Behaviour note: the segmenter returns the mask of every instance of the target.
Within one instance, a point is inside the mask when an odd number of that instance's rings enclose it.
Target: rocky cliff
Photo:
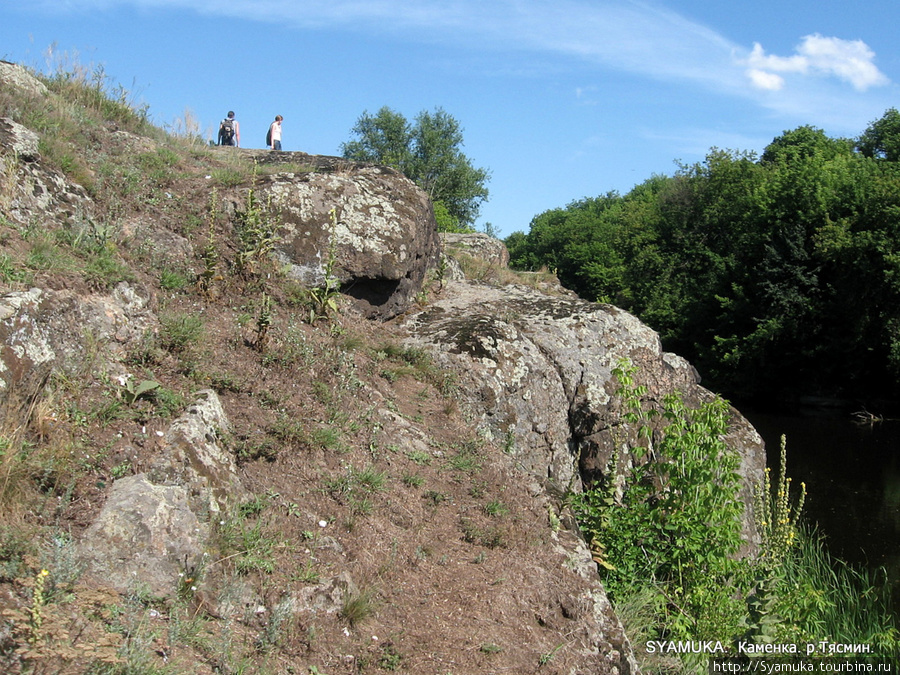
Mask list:
[[[25,110],[65,118],[72,106],[18,66],[0,63],[0,437],[4,480],[0,492],[0,658],[7,670],[120,672],[114,668],[170,668],[169,672],[512,672],[637,673],[630,645],[604,594],[593,561],[559,497],[606,468],[621,421],[611,369],[624,357],[637,364],[651,402],[676,389],[694,403],[708,398],[689,363],[661,350],[657,336],[633,317],[613,307],[580,301],[551,284],[499,283],[506,251],[481,237],[446,242],[467,261],[447,263],[426,195],[394,170],[305,155],[206,148],[150,130],[142,119],[93,120],[69,139]],[[747,487],[759,478],[763,463],[760,439],[735,410],[733,439]],[[460,270],[480,260],[476,280]]]

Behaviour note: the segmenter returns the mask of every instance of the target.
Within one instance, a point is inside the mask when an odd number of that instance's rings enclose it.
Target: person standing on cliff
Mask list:
[[[283,117],[280,115],[276,115],[275,119],[269,129],[268,140],[269,138],[268,144],[270,148],[275,151],[282,151],[282,146],[281,142],[282,136],[282,125]]]
[[[227,115],[220,124],[218,135],[218,145],[224,145],[240,147],[240,139],[239,124],[235,118],[235,112],[229,111]]]

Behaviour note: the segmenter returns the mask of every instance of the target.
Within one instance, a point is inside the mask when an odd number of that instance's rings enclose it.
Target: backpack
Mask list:
[[[266,135],[266,145],[267,147],[271,147],[272,143],[272,131],[271,124]]]
[[[231,145],[235,134],[234,125],[234,120],[226,118],[220,123],[220,135],[222,144]]]

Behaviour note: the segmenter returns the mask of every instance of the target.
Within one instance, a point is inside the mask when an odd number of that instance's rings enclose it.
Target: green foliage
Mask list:
[[[435,213],[440,228],[448,228],[442,231],[470,231],[479,214],[480,206],[489,197],[486,185],[490,176],[487,170],[473,167],[470,159],[462,152],[463,131],[458,121],[439,107],[433,112],[421,111],[412,124],[401,114],[384,106],[373,116],[365,111],[351,131],[356,138],[342,145],[342,156],[347,159],[384,164],[395,167],[425,190],[435,204]]]
[[[556,272],[562,283],[586,299],[613,303],[634,313],[660,333],[666,349],[682,354],[697,366],[714,388],[738,397],[810,394],[868,398],[900,396],[900,161],[896,161],[900,140],[900,115],[892,108],[856,142],[828,136],[816,127],[802,126],[775,138],[758,158],[751,153],[711,149],[703,162],[681,167],[674,176],[654,176],[624,195],[612,193],[541,213],[532,220],[529,233],[513,233],[506,241],[514,268],[536,270],[544,266]]]
[[[780,475],[771,482],[768,473],[757,490],[755,512],[762,543],[757,558],[735,559],[740,540],[737,459],[724,440],[730,417],[728,406],[719,398],[690,411],[678,396],[666,397],[658,414],[646,405],[647,389],[637,383],[637,372],[626,362],[614,371],[621,385],[622,419],[633,439],[626,451],[637,461],[618,492],[614,469],[620,463],[615,455],[610,461],[606,481],[570,498],[572,508],[598,562],[605,585],[635,644],[651,639],[745,641],[760,643],[800,644],[828,639],[837,642],[873,644],[878,655],[897,654],[900,638],[892,612],[889,585],[828,556],[819,537],[803,531],[798,522],[806,489],[793,496],[786,472],[786,448],[782,443]],[[648,654],[645,670],[664,666]],[[683,663],[688,672],[703,665]]]
[[[857,142],[857,148],[864,156],[879,158],[894,162],[900,161],[900,112],[895,108],[890,108],[880,119],[872,123],[860,137]]]
[[[653,435],[649,423],[657,414],[641,402],[646,390],[634,383],[634,368],[624,362],[614,371],[620,382],[625,422],[637,426],[637,433],[649,447],[634,447],[631,452],[640,461],[642,457],[656,457],[655,461],[636,464],[627,478],[620,501],[615,499],[610,484],[600,485],[572,497],[572,506],[581,526],[590,538],[595,557],[603,568],[603,581],[613,598],[629,589],[636,579],[651,580],[669,600],[669,607],[674,613],[668,627],[671,632],[685,636],[698,630],[722,628],[717,610],[731,602],[727,588],[737,565],[733,557],[741,544],[738,458],[724,440],[731,416],[727,403],[718,398],[693,410],[687,408],[677,393],[664,398],[661,416],[665,428]]]
[[[434,214],[438,232],[459,233],[470,233],[476,231],[469,225],[460,223],[459,219],[451,214],[444,201],[438,200],[433,203]]]
[[[172,313],[160,317],[159,345],[164,350],[178,354],[182,353],[198,342],[203,332],[203,324],[202,319],[194,314],[180,313]]]
[[[303,289],[299,296],[299,302],[306,305],[308,309],[307,321],[311,326],[321,320],[329,320],[338,311],[341,292],[340,280],[335,276],[335,270],[337,263],[337,246],[336,235],[338,223],[337,208],[332,208],[329,213],[330,223],[329,248],[323,267],[324,282],[321,286]]]
[[[155,390],[159,389],[160,385],[158,381],[146,380],[138,382],[132,377],[122,378],[122,388],[121,395],[126,404],[130,406],[135,404],[139,399],[151,396]]]
[[[245,210],[236,214],[236,229],[239,241],[239,249],[235,259],[235,266],[238,273],[244,275],[257,275],[260,271],[260,265],[264,264],[274,249],[277,231],[280,221],[269,196],[264,204],[259,201],[255,191],[252,187],[248,193]]]
[[[875,655],[894,656],[900,653],[900,633],[897,626],[896,609],[891,597],[891,587],[884,572],[873,573],[858,569],[832,557],[827,551],[821,537],[815,532],[801,528],[797,535],[797,542],[785,557],[773,576],[777,581],[775,600],[771,607],[772,613],[782,618],[775,632],[777,642],[813,642],[825,635],[834,642],[871,644]]]
[[[232,561],[238,573],[245,574],[255,571],[270,574],[275,571],[275,551],[280,545],[267,531],[266,522],[258,516],[269,505],[265,497],[258,497],[240,505],[233,515],[219,525],[216,533],[219,540],[223,560]],[[254,518],[256,522],[249,522]]]

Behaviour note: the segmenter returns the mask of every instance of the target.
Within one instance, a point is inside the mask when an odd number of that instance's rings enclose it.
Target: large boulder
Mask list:
[[[484,261],[499,268],[507,268],[509,261],[509,253],[504,243],[500,240],[483,233],[441,233],[440,238],[445,249],[452,253],[461,253]]]
[[[237,503],[249,495],[239,479],[233,457],[222,445],[231,425],[215,392],[205,390],[198,393],[195,401],[163,434],[160,453],[148,472],[116,480],[102,510],[83,535],[79,547],[80,557],[89,575],[105,581],[114,588],[123,591],[133,588],[136,582],[146,587],[156,596],[170,596],[178,590],[178,577],[203,567],[212,518],[221,519]]]
[[[179,588],[179,577],[203,565],[203,548],[208,537],[209,525],[198,518],[189,505],[187,488],[179,486],[153,484],[144,473],[120,479],[113,484],[103,509],[84,534],[79,545],[79,556],[86,569],[86,574],[121,592],[144,589],[159,597],[173,596]]]
[[[239,480],[233,454],[228,451],[225,441],[231,430],[230,422],[215,391],[210,389],[197,392],[195,400],[179,418],[175,420],[163,436],[161,452],[149,473],[149,477],[159,485],[176,485],[187,489],[193,509],[200,514],[215,514],[226,512],[229,507],[249,496]]]
[[[385,319],[406,311],[422,287],[426,273],[437,258],[440,248],[432,207],[426,194],[400,173],[390,168],[355,164],[337,165],[335,170],[315,170],[299,173],[278,173],[261,180],[260,189],[262,196],[278,213],[281,227],[275,255],[287,266],[289,276],[311,286],[323,286],[328,273],[338,281],[343,292],[354,298],[367,317]]]
[[[496,436],[503,439],[519,464],[557,493],[581,489],[582,479],[596,477],[606,471],[612,456],[635,431],[624,424],[613,371],[625,358],[638,367],[637,380],[648,387],[646,404],[659,407],[666,393],[681,392],[688,405],[695,406],[714,397],[698,383],[696,371],[682,358],[663,351],[657,334],[630,314],[612,306],[592,303],[569,297],[551,297],[520,286],[497,287],[451,282],[436,302],[406,319],[411,343],[431,349],[439,360],[460,374],[459,390]],[[742,498],[748,508],[742,526],[748,552],[757,542],[750,509],[753,490],[765,470],[762,438],[735,409],[730,444],[741,456]],[[617,472],[624,472],[642,458],[620,455]]]

